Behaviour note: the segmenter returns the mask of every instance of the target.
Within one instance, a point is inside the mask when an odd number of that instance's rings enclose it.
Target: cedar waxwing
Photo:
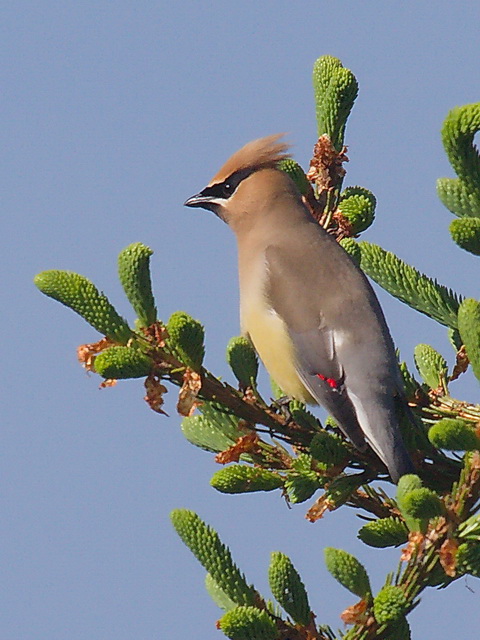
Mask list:
[[[415,472],[402,440],[395,410],[395,397],[403,397],[403,385],[391,337],[381,308],[370,283],[344,250],[311,216],[291,178],[277,167],[277,163],[288,156],[286,143],[278,142],[279,134],[250,142],[228,160],[205,189],[185,202],[185,206],[205,208],[212,211],[232,228],[238,240],[241,327],[244,334],[248,335],[269,373],[286,394],[303,402],[323,405],[337,422],[339,427],[358,449],[364,449],[367,441],[387,467],[394,482],[403,474]]]

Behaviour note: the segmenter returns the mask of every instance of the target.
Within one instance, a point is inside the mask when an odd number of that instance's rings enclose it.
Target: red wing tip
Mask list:
[[[317,373],[316,376],[323,381],[324,381],[333,389],[337,389],[339,385],[339,382],[333,378],[330,378],[319,373]]]

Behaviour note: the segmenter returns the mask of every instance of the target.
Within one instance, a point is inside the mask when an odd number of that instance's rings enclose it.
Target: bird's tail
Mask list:
[[[398,427],[396,427],[394,431],[398,431],[399,438],[395,438],[393,446],[386,448],[383,452],[378,451],[371,445],[387,467],[390,475],[394,483],[397,484],[402,475],[415,473],[415,468],[401,437]]]
[[[384,397],[381,401],[377,398],[369,404],[368,409],[353,394],[349,394],[356,411],[359,423],[369,444],[386,466],[393,481],[397,483],[401,476],[410,473],[415,473],[415,468],[403,441],[395,409],[393,397]]]

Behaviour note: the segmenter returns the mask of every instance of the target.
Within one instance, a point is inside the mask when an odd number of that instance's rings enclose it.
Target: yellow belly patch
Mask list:
[[[304,385],[297,373],[295,367],[294,347],[288,334],[284,321],[272,310],[267,308],[264,304],[251,305],[246,309],[242,309],[242,328],[244,332],[248,333],[257,352],[265,367],[271,376],[287,395],[304,402],[316,405],[316,402]]]

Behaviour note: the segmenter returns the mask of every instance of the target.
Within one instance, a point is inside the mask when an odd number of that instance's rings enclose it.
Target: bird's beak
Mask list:
[[[217,215],[219,210],[219,204],[218,198],[210,194],[204,192],[205,190],[191,197],[185,201],[184,205],[190,207],[199,207],[211,211]]]
[[[184,202],[184,206],[193,207],[199,207],[209,209],[209,204],[211,204],[214,198],[210,196],[204,195],[201,193],[199,193],[189,198]]]

